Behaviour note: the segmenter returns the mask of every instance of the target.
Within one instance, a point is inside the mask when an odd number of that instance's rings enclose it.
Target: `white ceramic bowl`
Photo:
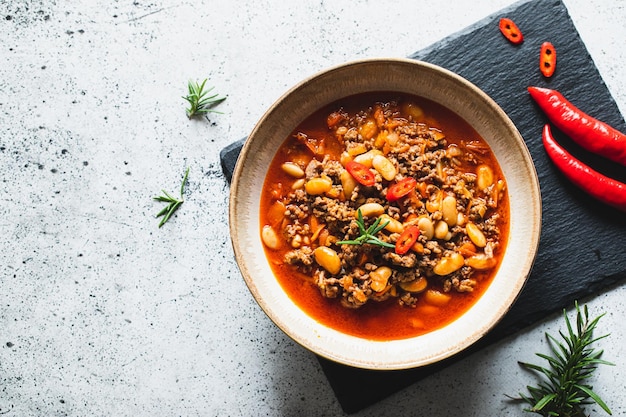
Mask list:
[[[434,363],[460,352],[484,336],[508,311],[521,291],[530,272],[538,246],[541,223],[541,203],[538,179],[531,157],[518,130],[497,104],[473,84],[452,72],[427,63],[406,59],[372,59],[346,63],[329,69],[303,81],[283,95],[263,116],[249,136],[241,152],[232,178],[229,210],[230,232],[237,263],[249,289],[260,306],[273,322],[297,343],[325,358],[350,366],[380,370],[406,369]],[[510,228],[507,248],[496,275],[485,293],[465,314],[445,327],[427,334],[402,340],[374,341],[348,335],[322,325],[303,312],[286,294],[274,276],[266,259],[260,236],[260,193],[267,170],[276,150],[294,129],[308,116],[325,105],[347,96],[370,91],[397,91],[421,96],[441,104],[460,115],[488,142],[499,161],[507,182],[510,205]]]

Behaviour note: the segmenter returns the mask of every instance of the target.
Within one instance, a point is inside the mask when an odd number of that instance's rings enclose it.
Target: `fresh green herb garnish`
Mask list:
[[[367,243],[382,246],[382,247],[395,248],[395,245],[382,241],[378,238],[375,235],[385,227],[389,223],[388,219],[385,223],[381,224],[381,217],[377,218],[373,224],[369,228],[365,229],[365,225],[361,210],[357,209],[357,219],[356,221],[360,232],[360,236],[353,240],[348,240],[336,242],[340,244],[361,245]]]
[[[182,204],[184,202],[183,197],[184,187],[187,180],[188,175],[189,171],[189,166],[186,170],[180,189],[180,199],[175,198],[168,193],[166,191],[162,190],[163,195],[155,197],[154,196],[154,200],[162,202],[168,203],[166,207],[155,216],[158,218],[163,216],[158,226],[159,228],[163,226]]]
[[[183,99],[187,100],[190,106],[186,111],[189,119],[196,115],[205,114],[211,112],[220,113],[212,109],[212,108],[226,99],[226,97],[218,97],[218,93],[207,97],[208,93],[213,90],[214,86],[207,90],[203,90],[208,79],[206,79],[200,84],[193,81],[188,81],[188,95],[183,97]]]
[[[609,362],[600,359],[603,351],[594,349],[589,345],[609,335],[593,338],[593,331],[602,315],[589,322],[588,311],[586,305],[582,312],[576,302],[577,317],[576,322],[576,329],[573,329],[565,311],[564,315],[568,333],[558,332],[566,343],[561,343],[557,339],[546,333],[553,356],[537,353],[536,355],[548,361],[548,368],[520,361],[520,365],[543,376],[545,380],[536,387],[527,386],[529,396],[520,393],[520,397],[515,399],[529,404],[532,408],[524,410],[545,416],[576,417],[586,416],[583,409],[584,405],[596,403],[608,414],[612,414],[609,408],[585,381],[600,364],[613,365]]]

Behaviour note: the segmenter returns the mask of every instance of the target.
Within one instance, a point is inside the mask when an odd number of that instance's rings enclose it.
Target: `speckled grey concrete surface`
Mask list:
[[[478,0],[454,3],[425,1],[238,1],[82,1],[29,0],[0,2],[0,276],[0,414],[15,416],[334,416],[343,414],[314,356],[285,337],[253,302],[234,261],[227,228],[228,187],[219,167],[219,149],[248,133],[266,108],[291,85],[319,70],[350,59],[379,56],[406,56],[512,3],[508,0]],[[560,329],[561,317],[553,317],[361,412],[360,416],[397,415],[449,416],[522,415],[521,407],[507,403],[504,394],[515,394],[529,382],[516,360],[534,360],[533,351],[546,348],[542,332]],[[626,113],[626,52],[624,48],[626,1],[564,0],[575,23],[622,113]],[[623,284],[587,301],[593,313],[607,312],[599,327],[612,335],[601,344],[615,367],[603,367],[593,385],[617,415],[626,415],[626,398],[622,393],[626,378],[626,288]],[[224,113],[190,121],[184,116],[186,80],[207,78],[227,99],[219,108]],[[154,216],[162,207],[151,199],[163,188],[176,193],[186,166],[191,168],[183,207],[161,230]]]

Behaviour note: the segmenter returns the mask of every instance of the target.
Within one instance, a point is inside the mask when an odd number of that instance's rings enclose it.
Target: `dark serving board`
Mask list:
[[[573,305],[574,301],[590,296],[626,279],[626,215],[596,202],[573,186],[554,168],[544,152],[541,141],[541,130],[547,120],[525,90],[529,85],[542,86],[561,91],[569,100],[586,112],[626,133],[626,124],[583,43],[561,0],[531,0],[517,3],[409,57],[442,66],[461,75],[481,88],[495,100],[511,118],[523,136],[533,158],[539,177],[542,196],[542,232],[538,254],[530,277],[520,296],[508,314],[486,337],[464,352],[435,365],[403,371],[375,371],[352,368],[319,357],[320,363],[344,411],[350,413],[363,409],[466,356],[551,314]],[[582,151],[557,130],[553,129],[556,138],[575,155],[596,169],[622,181],[626,181],[626,169]],[[552,42],[557,52],[557,70],[551,79],[543,78],[538,68],[540,45],[545,41]],[[524,42],[517,46],[510,43],[499,33],[498,19],[505,16],[515,20],[524,35]],[[230,180],[243,139],[221,150],[221,160],[225,176]]]

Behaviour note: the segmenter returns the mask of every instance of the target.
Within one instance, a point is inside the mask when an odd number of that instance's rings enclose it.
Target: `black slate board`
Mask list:
[[[507,316],[483,339],[469,349],[436,365],[404,371],[374,371],[352,368],[319,357],[320,363],[344,411],[348,413],[356,412],[469,355],[553,313],[572,306],[574,301],[590,296],[626,278],[626,215],[596,202],[574,187],[556,171],[544,153],[541,141],[541,130],[547,120],[528,95],[526,88],[530,85],[543,86],[561,91],[568,99],[585,111],[626,133],[626,124],[576,30],[563,3],[559,0],[534,0],[517,3],[411,56],[413,58],[436,64],[458,73],[484,90],[506,111],[523,136],[533,158],[539,177],[542,195],[542,230],[540,247],[531,275],[521,295]],[[576,156],[596,169],[622,181],[626,181],[626,168],[583,152],[557,130],[553,129],[556,138]],[[539,48],[544,41],[552,41],[557,52],[557,71],[551,79],[544,78],[538,70]],[[511,45],[499,32],[498,19],[505,16],[513,19],[523,32],[525,40],[521,45]],[[223,149],[220,155],[225,176],[230,180],[243,139]]]

